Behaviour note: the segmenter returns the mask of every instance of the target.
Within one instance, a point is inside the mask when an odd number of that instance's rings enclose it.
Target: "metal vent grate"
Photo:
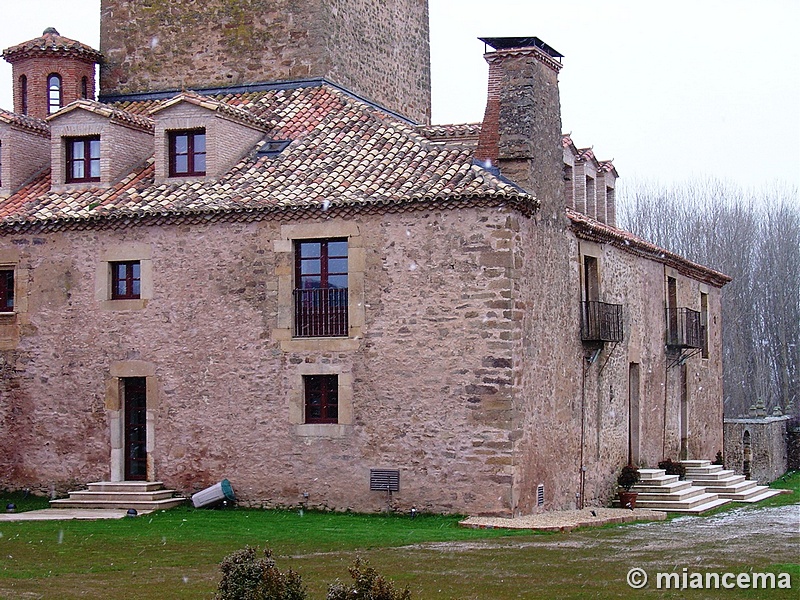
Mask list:
[[[544,486],[543,484],[539,484],[537,488],[537,506],[542,506],[544,503]]]
[[[399,492],[399,486],[400,474],[399,470],[371,469],[370,472],[370,491],[382,491]]]

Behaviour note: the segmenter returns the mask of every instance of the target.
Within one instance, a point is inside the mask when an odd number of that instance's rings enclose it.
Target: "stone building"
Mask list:
[[[791,414],[784,415],[778,406],[771,415],[767,415],[762,399],[750,407],[750,415],[741,417],[725,417],[724,422],[724,459],[726,467],[762,484],[767,484],[777,479],[790,469],[797,468],[796,460],[792,460],[796,437],[794,433],[797,423]]]
[[[427,3],[393,2],[394,32],[379,33],[383,2],[295,2],[296,11],[268,25],[238,12],[254,5],[282,12],[281,1],[211,2],[211,10],[231,9],[229,22],[210,34],[196,24],[190,3],[150,3],[131,15],[132,3],[103,0],[100,54],[81,55],[101,61],[100,100],[65,91],[59,105],[44,118],[16,100],[14,111],[0,111],[0,303],[0,486],[63,490],[95,481],[156,480],[187,494],[228,477],[242,502],[267,505],[297,505],[371,511],[386,507],[388,484],[395,507],[480,514],[514,514],[608,503],[619,469],[629,461],[652,466],[664,457],[712,458],[722,447],[720,290],[729,278],[622,231],[615,225],[615,168],[561,134],[557,78],[562,56],[537,38],[488,38],[489,93],[484,124],[430,126]],[[69,68],[77,43],[50,30],[27,44],[48,59],[47,75]],[[364,40],[363,63],[347,63],[341,47],[367,30],[380,38]],[[265,59],[241,66],[239,58],[263,35]],[[45,92],[28,77],[28,106],[38,106]],[[194,91],[170,91],[171,82],[187,83]],[[318,39],[333,16],[337,27]],[[3,53],[12,63],[20,45]]]

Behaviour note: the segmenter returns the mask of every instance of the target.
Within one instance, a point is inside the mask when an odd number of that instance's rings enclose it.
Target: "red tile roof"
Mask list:
[[[675,268],[678,272],[717,287],[721,287],[731,281],[730,277],[708,267],[700,265],[645,240],[629,232],[596,220],[571,208],[567,208],[567,214],[573,231],[577,237],[600,243],[609,243],[630,253],[639,255]]]
[[[49,125],[44,121],[34,117],[14,113],[0,108],[0,122],[15,126],[44,137],[49,137]]]
[[[116,107],[91,100],[83,99],[78,99],[45,118],[48,123],[54,119],[56,119],[63,115],[78,109],[81,109],[106,118],[118,123],[152,133],[154,129],[154,122],[151,118],[120,109]]]
[[[11,63],[24,58],[46,55],[54,52],[92,62],[99,62],[102,57],[100,52],[82,43],[60,35],[54,28],[47,28],[41,36],[3,50],[2,55],[5,60]]]
[[[169,107],[182,102],[186,102],[206,109],[213,112],[216,112],[228,119],[259,129],[266,130],[269,126],[268,121],[245,108],[230,104],[217,99],[202,95],[192,91],[184,91],[174,97],[164,101],[149,110],[149,114],[153,115]]]
[[[245,111],[268,126],[267,138],[293,140],[277,157],[259,156],[257,146],[220,180],[183,180],[155,185],[153,159],[109,188],[76,189],[59,192],[49,192],[49,174],[45,174],[0,203],[0,228],[7,230],[35,228],[117,226],[121,223],[150,218],[178,218],[185,215],[264,214],[276,211],[401,210],[417,205],[480,204],[512,204],[529,215],[537,206],[536,200],[518,187],[473,164],[471,146],[434,143],[419,134],[418,129],[330,87],[324,86],[219,95],[203,101],[223,103],[231,110]],[[164,103],[149,101],[115,103],[110,109],[129,115],[145,116]]]

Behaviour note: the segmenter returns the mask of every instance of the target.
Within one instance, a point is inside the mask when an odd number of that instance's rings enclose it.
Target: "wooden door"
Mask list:
[[[146,378],[142,377],[124,378],[124,424],[125,480],[146,480],[147,476],[146,397]]]

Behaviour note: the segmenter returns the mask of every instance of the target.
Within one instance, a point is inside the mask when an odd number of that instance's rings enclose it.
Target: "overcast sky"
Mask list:
[[[564,55],[560,81],[563,131],[570,132],[578,147],[592,146],[599,159],[612,159],[621,176],[627,179],[657,179],[664,182],[682,181],[695,177],[714,177],[749,187],[781,181],[800,187],[800,0],[672,0],[665,2],[635,0],[569,0],[430,0],[434,123],[479,122],[483,117],[488,72],[483,56],[484,46],[476,37],[537,36]],[[61,34],[99,48],[99,0],[1,0],[5,9],[0,31],[2,49],[40,35],[47,26],[55,26]],[[10,65],[0,60],[0,106],[12,110]]]

